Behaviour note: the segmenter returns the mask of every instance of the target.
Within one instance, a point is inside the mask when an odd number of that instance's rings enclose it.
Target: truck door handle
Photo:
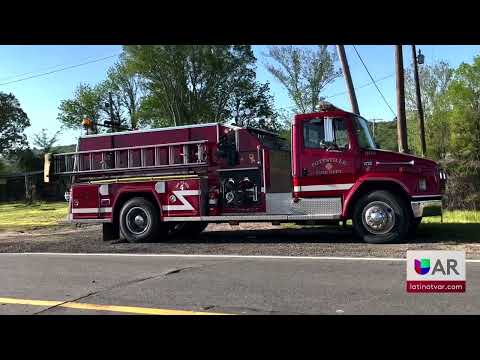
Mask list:
[[[307,168],[303,168],[302,171],[302,176],[307,176],[308,174],[308,169]]]

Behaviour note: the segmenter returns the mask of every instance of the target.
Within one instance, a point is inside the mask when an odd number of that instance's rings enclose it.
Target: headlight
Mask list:
[[[421,178],[419,181],[419,190],[422,191],[426,191],[427,189],[427,182],[425,178]]]

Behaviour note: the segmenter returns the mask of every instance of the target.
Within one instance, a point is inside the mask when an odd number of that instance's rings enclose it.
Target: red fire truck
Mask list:
[[[446,175],[434,161],[405,154],[380,150],[373,141],[365,118],[329,105],[314,113],[296,115],[292,123],[291,142],[265,130],[239,127],[220,123],[212,123],[147,130],[87,135],[80,138],[75,152],[55,155],[45,163],[45,182],[54,176],[71,176],[68,221],[75,223],[103,223],[103,239],[123,238],[130,242],[160,241],[175,235],[191,235],[201,232],[209,223],[270,222],[276,224],[287,222],[301,224],[341,224],[352,218],[354,234],[368,243],[383,243],[401,240],[413,232],[423,217],[441,215]]]

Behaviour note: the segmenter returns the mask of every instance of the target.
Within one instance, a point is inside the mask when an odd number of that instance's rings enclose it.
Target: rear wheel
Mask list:
[[[156,237],[161,235],[161,231],[164,227],[160,222],[160,218],[158,210],[150,201],[142,197],[136,197],[127,201],[123,206],[120,212],[120,231],[123,238],[132,243],[149,242],[156,240]]]
[[[384,243],[395,242],[403,240],[408,232],[410,224],[410,215],[405,205],[401,199],[387,191],[374,191],[365,195],[358,200],[355,206],[353,214],[353,225],[356,235],[364,241],[368,243]]]

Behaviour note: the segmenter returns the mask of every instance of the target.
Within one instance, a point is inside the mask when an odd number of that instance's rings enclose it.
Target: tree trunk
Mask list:
[[[30,179],[28,175],[26,173],[25,178],[25,201],[27,204],[31,204],[32,200],[31,192],[31,188]]]

